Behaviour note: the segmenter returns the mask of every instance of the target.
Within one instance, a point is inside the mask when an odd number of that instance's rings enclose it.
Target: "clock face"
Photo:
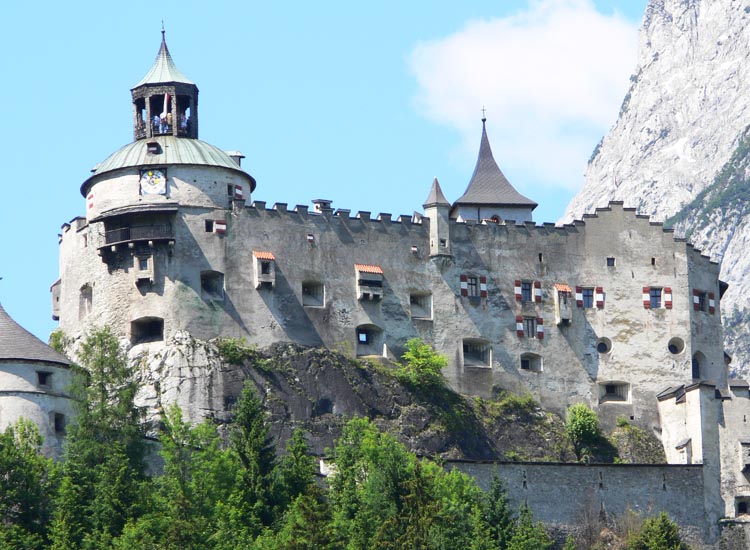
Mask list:
[[[166,178],[163,170],[152,169],[142,171],[140,178],[140,191],[141,195],[166,195]]]

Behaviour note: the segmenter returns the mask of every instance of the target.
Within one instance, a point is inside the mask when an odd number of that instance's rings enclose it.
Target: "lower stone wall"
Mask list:
[[[565,531],[572,531],[581,527],[587,518],[597,517],[603,510],[610,519],[620,517],[629,509],[647,517],[665,511],[680,526],[684,539],[700,548],[710,547],[715,541],[716,526],[707,518],[704,510],[703,469],[700,465],[600,465],[532,463],[488,463],[449,461],[445,468],[459,470],[475,478],[480,486],[486,490],[495,474],[504,481],[512,508],[516,509],[525,501],[537,519],[552,527],[558,527]]]

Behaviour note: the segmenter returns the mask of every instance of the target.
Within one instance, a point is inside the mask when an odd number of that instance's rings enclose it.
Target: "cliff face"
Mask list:
[[[730,285],[721,302],[727,352],[734,356],[734,375],[747,376],[750,346],[742,337],[750,328],[750,311],[746,305],[750,283],[745,276],[750,270],[750,260],[744,252],[750,239],[750,217],[746,212],[750,193],[745,193],[748,177],[747,127],[750,123],[750,95],[746,90],[750,69],[750,2],[731,0],[652,0],[647,7],[641,31],[638,62],[616,123],[594,152],[586,173],[584,186],[568,207],[564,218],[566,222],[613,200],[621,200],[658,220],[666,220],[711,258],[722,262],[721,278]]]

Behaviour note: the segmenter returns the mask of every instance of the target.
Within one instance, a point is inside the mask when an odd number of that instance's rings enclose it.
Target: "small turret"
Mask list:
[[[168,135],[198,139],[198,87],[176,67],[167,47],[164,28],[162,30],[162,42],[154,64],[141,81],[131,89],[134,113],[134,140],[149,138],[159,135]]]
[[[443,193],[437,178],[434,178],[430,192],[423,206],[425,209],[425,215],[430,219],[430,256],[451,255],[450,225],[449,222],[450,204],[445,197]]]

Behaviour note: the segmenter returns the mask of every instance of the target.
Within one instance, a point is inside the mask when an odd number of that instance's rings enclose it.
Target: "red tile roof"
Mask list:
[[[268,251],[253,251],[253,254],[257,259],[262,260],[270,260],[275,261],[275,257],[273,253]]]
[[[365,264],[355,264],[355,268],[360,272],[365,273],[378,274],[383,275],[383,271],[380,266]]]
[[[554,286],[555,289],[562,292],[568,292],[568,293],[572,292],[570,286],[566,284],[559,283],[555,283]]]

